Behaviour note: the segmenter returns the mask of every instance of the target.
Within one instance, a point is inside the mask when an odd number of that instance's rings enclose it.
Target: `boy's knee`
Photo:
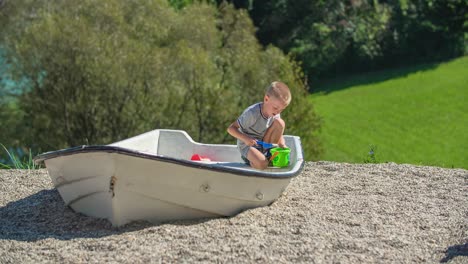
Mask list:
[[[280,118],[274,120],[274,125],[275,125],[279,127],[283,130],[284,130],[286,125],[284,120]]]

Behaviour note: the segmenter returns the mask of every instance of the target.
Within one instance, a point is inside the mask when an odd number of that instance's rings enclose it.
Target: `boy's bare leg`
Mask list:
[[[285,122],[281,119],[276,119],[266,132],[263,141],[265,142],[278,144],[283,134],[285,127]],[[247,158],[250,162],[252,167],[258,169],[266,169],[269,162],[262,152],[252,147],[251,147],[247,155]]]
[[[253,168],[258,169],[262,169],[262,170],[267,168],[268,164],[269,161],[266,158],[259,150],[252,147],[251,146],[248,152],[247,157],[247,158],[250,162],[250,164]]]
[[[284,132],[285,128],[285,122],[281,119],[275,119],[272,124],[268,129],[265,134],[263,140],[265,142],[271,143],[278,144]]]

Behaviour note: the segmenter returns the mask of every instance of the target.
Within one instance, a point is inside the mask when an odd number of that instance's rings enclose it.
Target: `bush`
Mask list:
[[[98,1],[89,0],[68,2],[17,0],[6,4],[2,9],[0,19],[7,27],[2,34],[12,71],[17,80],[26,79],[26,84],[17,104],[25,113],[24,124],[29,124],[22,135],[22,143],[31,146],[35,144],[43,151],[85,144],[105,144],[157,128],[184,129],[198,141],[218,143],[234,141],[226,132],[227,126],[234,121],[245,107],[263,98],[264,89],[272,80],[282,80],[290,86],[294,97],[292,105],[284,114],[288,124],[287,133],[302,136],[307,159],[316,159],[321,148],[313,133],[319,128],[319,120],[307,99],[305,86],[299,65],[275,47],[270,46],[264,49],[254,36],[255,29],[247,13],[225,4],[217,8],[211,5],[197,3],[178,10],[171,8],[166,1],[158,0],[136,2],[120,0]]]

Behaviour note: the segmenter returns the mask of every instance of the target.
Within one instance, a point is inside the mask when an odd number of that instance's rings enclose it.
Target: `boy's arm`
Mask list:
[[[242,141],[247,145],[249,146],[253,146],[257,144],[255,139],[254,139],[239,131],[239,125],[237,121],[235,121],[228,127],[227,132],[234,137]]]

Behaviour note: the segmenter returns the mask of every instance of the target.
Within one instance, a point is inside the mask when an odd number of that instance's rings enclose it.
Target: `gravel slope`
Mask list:
[[[323,162],[308,162],[303,173],[291,181],[286,193],[270,206],[246,211],[231,218],[224,218],[174,222],[157,225],[141,222],[135,222],[120,228],[114,228],[105,220],[94,219],[75,213],[64,205],[57,191],[53,189],[46,170],[32,171],[0,170],[0,263],[42,263],[49,262],[72,263],[166,263],[170,262],[275,263],[301,262],[306,263],[365,263],[386,262],[390,263],[431,262],[468,263],[468,170],[393,164],[354,164]]]

